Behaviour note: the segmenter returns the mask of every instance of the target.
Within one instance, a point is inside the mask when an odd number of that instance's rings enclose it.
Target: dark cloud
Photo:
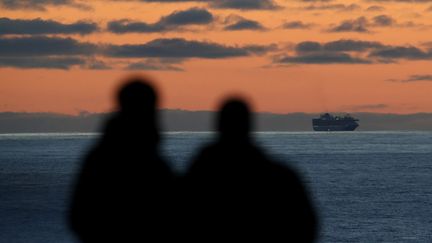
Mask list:
[[[371,6],[366,9],[366,11],[373,12],[378,12],[383,11],[386,9],[382,6],[374,5]]]
[[[59,56],[70,55],[91,55],[95,53],[98,49],[96,45],[88,43],[79,42],[71,38],[47,37],[42,37],[36,36],[34,37],[4,38],[0,38],[0,56],[3,57],[34,56],[50,56],[55,55]]]
[[[82,68],[90,69],[95,70],[108,70],[113,68],[107,64],[103,61],[92,58],[88,58],[86,61],[85,65],[81,65]]]
[[[50,20],[34,19],[30,20],[18,19],[0,18],[0,35],[5,35],[9,34],[20,35],[45,34],[79,34],[83,35],[92,33],[98,30],[97,24],[90,22],[81,21],[70,24],[64,24],[54,21]]]
[[[356,19],[350,20],[345,20],[343,21],[339,24],[329,29],[330,32],[356,32],[365,33],[369,32],[368,28],[369,24],[369,21],[363,16]]]
[[[246,10],[276,10],[281,8],[281,6],[277,5],[274,0],[139,0],[142,2],[163,2],[167,3],[172,2],[170,3],[187,2],[203,2],[208,3],[210,7],[215,8],[229,9]]]
[[[83,69],[100,70],[106,70],[112,68],[106,64],[102,61],[91,59],[93,58],[81,57],[59,57],[43,56],[41,57],[0,57],[0,67],[5,67],[23,69],[58,69],[67,70],[73,67],[78,67]]]
[[[274,44],[269,44],[271,45],[246,45],[242,47],[245,50],[249,53],[251,54],[258,55],[262,55],[271,52],[279,50],[279,49],[278,45]]]
[[[380,27],[387,27],[410,28],[421,28],[425,29],[431,27],[425,25],[412,22],[411,21],[402,23],[398,23],[396,19],[388,15],[379,15],[370,19],[370,20],[363,16],[356,19],[346,20],[342,21],[339,25],[334,25],[327,31],[332,32],[351,32],[368,33],[372,33],[369,28]]]
[[[149,24],[142,22],[135,22],[128,20],[116,20],[114,21],[110,21],[108,24],[108,29],[109,31],[117,34],[132,33],[134,32],[139,33],[159,32],[166,31],[166,27],[154,24]]]
[[[142,2],[159,2],[163,3],[163,2],[167,3],[171,3],[186,2],[206,2],[206,0],[137,0],[134,1]],[[129,1],[133,1],[135,0],[129,0]],[[118,0],[116,1],[120,1],[122,0]],[[123,0],[126,1],[127,1],[127,0]]]
[[[432,59],[432,53],[429,49],[429,51],[425,51],[413,46],[390,46],[384,48],[371,51],[372,52],[368,55],[371,57],[377,58],[381,58],[385,60],[401,59],[416,60],[421,60]]]
[[[215,0],[211,1],[207,1],[209,2],[211,7],[216,8],[232,9],[245,10],[276,10],[281,8],[280,6],[276,4],[273,0]]]
[[[137,32],[145,33],[152,32],[161,32],[173,30],[177,30],[181,29],[186,26],[191,25],[203,25],[211,23],[214,19],[213,15],[205,9],[199,8],[192,8],[186,10],[180,11],[176,11],[168,15],[161,18],[158,22],[151,24],[146,23],[142,22],[135,22],[127,20],[122,20],[112,21],[108,23],[108,30],[114,33],[120,34],[124,33]]]
[[[296,52],[300,53],[317,52],[323,51],[332,52],[363,52],[372,49],[376,49],[385,47],[386,46],[378,42],[365,41],[346,39],[340,39],[342,40],[333,41],[322,44],[318,42],[308,41],[298,43],[295,47]]]
[[[387,81],[396,82],[407,83],[414,82],[418,82],[423,81],[432,82],[432,75],[428,74],[417,74],[415,75],[410,75],[408,78],[400,80],[396,79],[390,79]]]
[[[31,10],[43,11],[46,10],[46,7],[51,6],[69,6],[76,7],[84,9],[89,9],[90,7],[84,4],[78,2],[74,0],[0,0],[0,7],[2,8],[14,10],[22,9]]]
[[[365,104],[359,105],[345,106],[341,107],[345,110],[355,111],[356,112],[366,110],[379,110],[389,108],[390,106],[386,104],[378,103],[380,104]]]
[[[76,66],[86,69],[109,69],[110,67],[103,62],[92,57],[97,54],[102,54],[98,45],[88,43],[80,42],[71,38],[45,37],[36,36],[38,37],[1,38],[0,39],[0,67],[31,68],[67,69]]]
[[[140,44],[125,44],[121,45],[109,44],[94,44],[80,41],[70,38],[32,36],[34,37],[0,37],[0,67],[35,68],[52,68],[65,69],[75,66],[90,69],[107,69],[112,68],[96,57],[113,58],[108,60],[116,64],[126,61],[118,58],[140,58],[140,61],[128,65],[127,69],[163,70],[180,71],[179,65],[185,60],[192,58],[220,59],[277,53],[282,50],[288,51],[285,55],[274,56],[273,63],[278,64],[359,64],[382,63],[392,63],[402,60],[432,60],[432,49],[425,43],[421,47],[411,46],[396,46],[386,45],[379,42],[348,39],[342,39],[323,43],[312,41],[299,42],[291,50],[274,44],[266,45],[228,45],[205,41],[189,40],[181,38],[161,38]]]
[[[431,3],[432,1],[432,0],[366,0],[364,1],[371,2],[388,3],[394,2],[405,3]]]
[[[403,81],[405,82],[409,82],[424,81],[432,81],[432,75],[412,75],[407,79]]]
[[[282,56],[277,56],[273,59],[275,63],[290,64],[294,63],[307,64],[325,64],[344,63],[348,64],[389,63],[395,63],[401,60],[432,60],[432,49],[425,50],[412,46],[396,46],[386,45],[379,42],[345,39],[338,40],[324,43],[309,41],[299,42],[294,48],[294,53]]]
[[[366,64],[372,62],[364,58],[354,57],[350,54],[345,52],[352,51],[361,51],[373,45],[369,43],[361,41],[349,40],[341,40],[320,44],[322,43],[311,41],[299,42],[295,47],[296,56],[285,56],[276,58],[276,63],[291,64],[295,63],[298,64],[338,64],[336,63],[345,64]]]
[[[104,62],[95,58],[97,57],[114,58],[147,58],[146,60],[128,65],[128,69],[138,68],[143,69],[175,70],[179,71],[181,68],[177,66],[183,61],[189,58],[206,58],[210,59],[240,57],[255,55],[262,55],[277,50],[278,46],[274,44],[270,45],[256,45],[230,46],[211,42],[187,40],[179,38],[169,39],[156,39],[143,44],[124,45],[96,44],[81,42],[71,38],[49,37],[36,36],[34,37],[26,37],[0,38],[0,49],[1,67],[34,68],[49,68],[66,69],[72,66],[77,66],[87,69],[110,69],[111,67]],[[111,60],[115,64],[120,64],[117,59]]]
[[[426,25],[421,23],[417,23],[412,21],[408,21],[398,24],[394,25],[397,27],[406,28],[418,28],[420,30],[427,30],[431,28],[431,26],[430,25]]]
[[[107,50],[107,55],[113,57],[121,57],[138,58],[142,57],[177,58],[221,58],[234,57],[247,56],[251,54],[249,50],[239,47],[235,47],[209,42],[192,41],[180,38],[176,38],[172,39],[156,39],[144,44],[130,45],[112,45]]]
[[[30,69],[58,69],[67,70],[74,67],[78,67],[82,69],[99,70],[107,70],[112,68],[101,61],[80,57],[24,57],[26,58],[18,57],[0,57],[0,68],[7,68]]]
[[[305,2],[309,2],[307,3],[313,2],[311,3],[322,2],[331,2],[335,0],[300,0],[298,1]]]
[[[341,39],[343,40],[339,40],[325,43],[322,48],[327,51],[347,51],[352,52],[350,51],[361,52],[366,51],[372,49],[376,49],[386,47],[382,43],[371,41],[349,40],[351,39]]]
[[[172,13],[169,15],[162,17],[158,22],[159,24],[164,25],[170,26],[171,25],[177,25],[206,24],[211,23],[213,20],[213,16],[210,12],[205,9],[201,8],[191,8],[186,10],[180,11],[176,11]]]
[[[229,16],[226,21],[229,24],[224,27],[224,30],[236,31],[237,30],[265,30],[266,28],[261,24],[257,21],[243,18],[244,17],[236,16]]]
[[[183,69],[175,65],[171,61],[162,59],[155,58],[151,58],[146,60],[129,64],[126,68],[128,70],[138,70],[157,71],[184,71]]]
[[[66,70],[74,66],[80,66],[85,65],[86,61],[84,58],[76,57],[28,57],[24,58],[16,57],[0,57],[0,67],[8,67],[26,69],[38,68],[55,69],[62,69]]]
[[[432,51],[432,41],[430,42],[425,42],[421,43],[421,46],[426,47],[424,48],[431,49]]]
[[[297,44],[295,48],[296,52],[300,53],[315,52],[322,51],[322,46],[320,43],[311,41],[304,41],[306,42],[301,42]]]
[[[280,64],[368,64],[372,62],[361,58],[353,57],[349,54],[341,52],[314,52],[312,53],[307,53],[295,56],[284,56],[275,58],[274,62]]]
[[[282,27],[285,29],[308,29],[312,27],[314,25],[310,23],[305,23],[301,21],[290,21],[292,22],[288,22],[284,23]]]
[[[395,46],[385,45],[379,42],[344,39],[340,40],[323,43],[308,41],[298,43],[295,47],[295,50],[300,56],[314,54],[340,53],[349,52],[363,53],[366,55],[363,60],[367,59],[371,62],[392,63],[400,59],[417,60],[427,60],[432,59],[432,48],[426,51],[414,46]]]
[[[313,4],[302,8],[305,10],[327,10],[346,11],[352,11],[361,9],[361,7],[357,4],[352,4],[348,5],[342,4]]]
[[[396,24],[396,20],[391,17],[387,15],[378,15],[380,16],[376,16],[371,20],[373,20],[373,24],[376,26],[383,27],[394,26]]]

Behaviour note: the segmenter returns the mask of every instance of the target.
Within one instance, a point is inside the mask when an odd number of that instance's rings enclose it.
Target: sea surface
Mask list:
[[[270,132],[254,134],[258,144],[265,148],[266,152],[279,162],[297,169],[309,190],[319,212],[321,224],[320,242],[432,242],[432,132],[339,132],[335,133],[295,132]],[[85,154],[98,139],[98,134],[70,134],[0,134],[0,242],[77,242],[67,227],[65,216],[74,179],[81,165],[81,160]],[[178,173],[184,173],[188,167],[188,162],[199,148],[213,139],[214,133],[173,132],[164,134],[162,153]]]

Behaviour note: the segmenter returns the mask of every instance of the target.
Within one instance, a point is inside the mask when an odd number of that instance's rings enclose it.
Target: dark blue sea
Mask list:
[[[280,162],[297,169],[311,193],[315,204],[319,211],[322,225],[319,242],[432,242],[432,132],[342,132],[338,133],[290,132],[255,133],[256,139],[270,155]],[[82,158],[97,140],[98,134],[0,134],[0,242],[76,242],[73,236],[68,230],[65,217],[74,178],[80,166]],[[162,154],[170,160],[174,169],[180,174],[187,169],[189,160],[201,146],[211,141],[214,135],[210,133],[177,132],[164,134]]]

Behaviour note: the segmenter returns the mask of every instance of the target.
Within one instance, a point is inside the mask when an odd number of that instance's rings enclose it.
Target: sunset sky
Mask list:
[[[31,112],[54,112],[76,114],[83,111],[104,112],[114,109],[113,94],[126,75],[141,73],[152,77],[162,97],[161,104],[162,108],[194,110],[214,110],[223,97],[233,94],[240,94],[251,99],[256,111],[280,113],[303,112],[357,112],[404,113],[432,112],[432,0],[185,0],[97,0],[89,1],[67,0],[0,0],[0,111]]]

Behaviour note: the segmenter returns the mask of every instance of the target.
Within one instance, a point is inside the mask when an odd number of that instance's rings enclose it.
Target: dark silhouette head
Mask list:
[[[238,98],[232,98],[224,102],[220,110],[219,114],[217,127],[220,134],[220,139],[229,142],[248,141],[251,128],[251,112],[246,102]]]
[[[154,88],[150,85],[148,80],[141,78],[134,77],[128,80],[124,86],[120,90],[118,94],[118,102],[120,107],[120,111],[129,115],[146,113],[147,114],[155,114],[157,101],[157,97]]]
[[[115,145],[122,141],[125,148],[129,146],[140,147],[144,147],[148,151],[152,151],[159,142],[159,132],[157,112],[157,93],[150,83],[152,82],[146,78],[138,77],[133,77],[126,80],[125,84],[120,88],[117,95],[117,99],[119,110],[112,119],[107,122],[104,133],[104,139],[102,139],[102,143]]]

